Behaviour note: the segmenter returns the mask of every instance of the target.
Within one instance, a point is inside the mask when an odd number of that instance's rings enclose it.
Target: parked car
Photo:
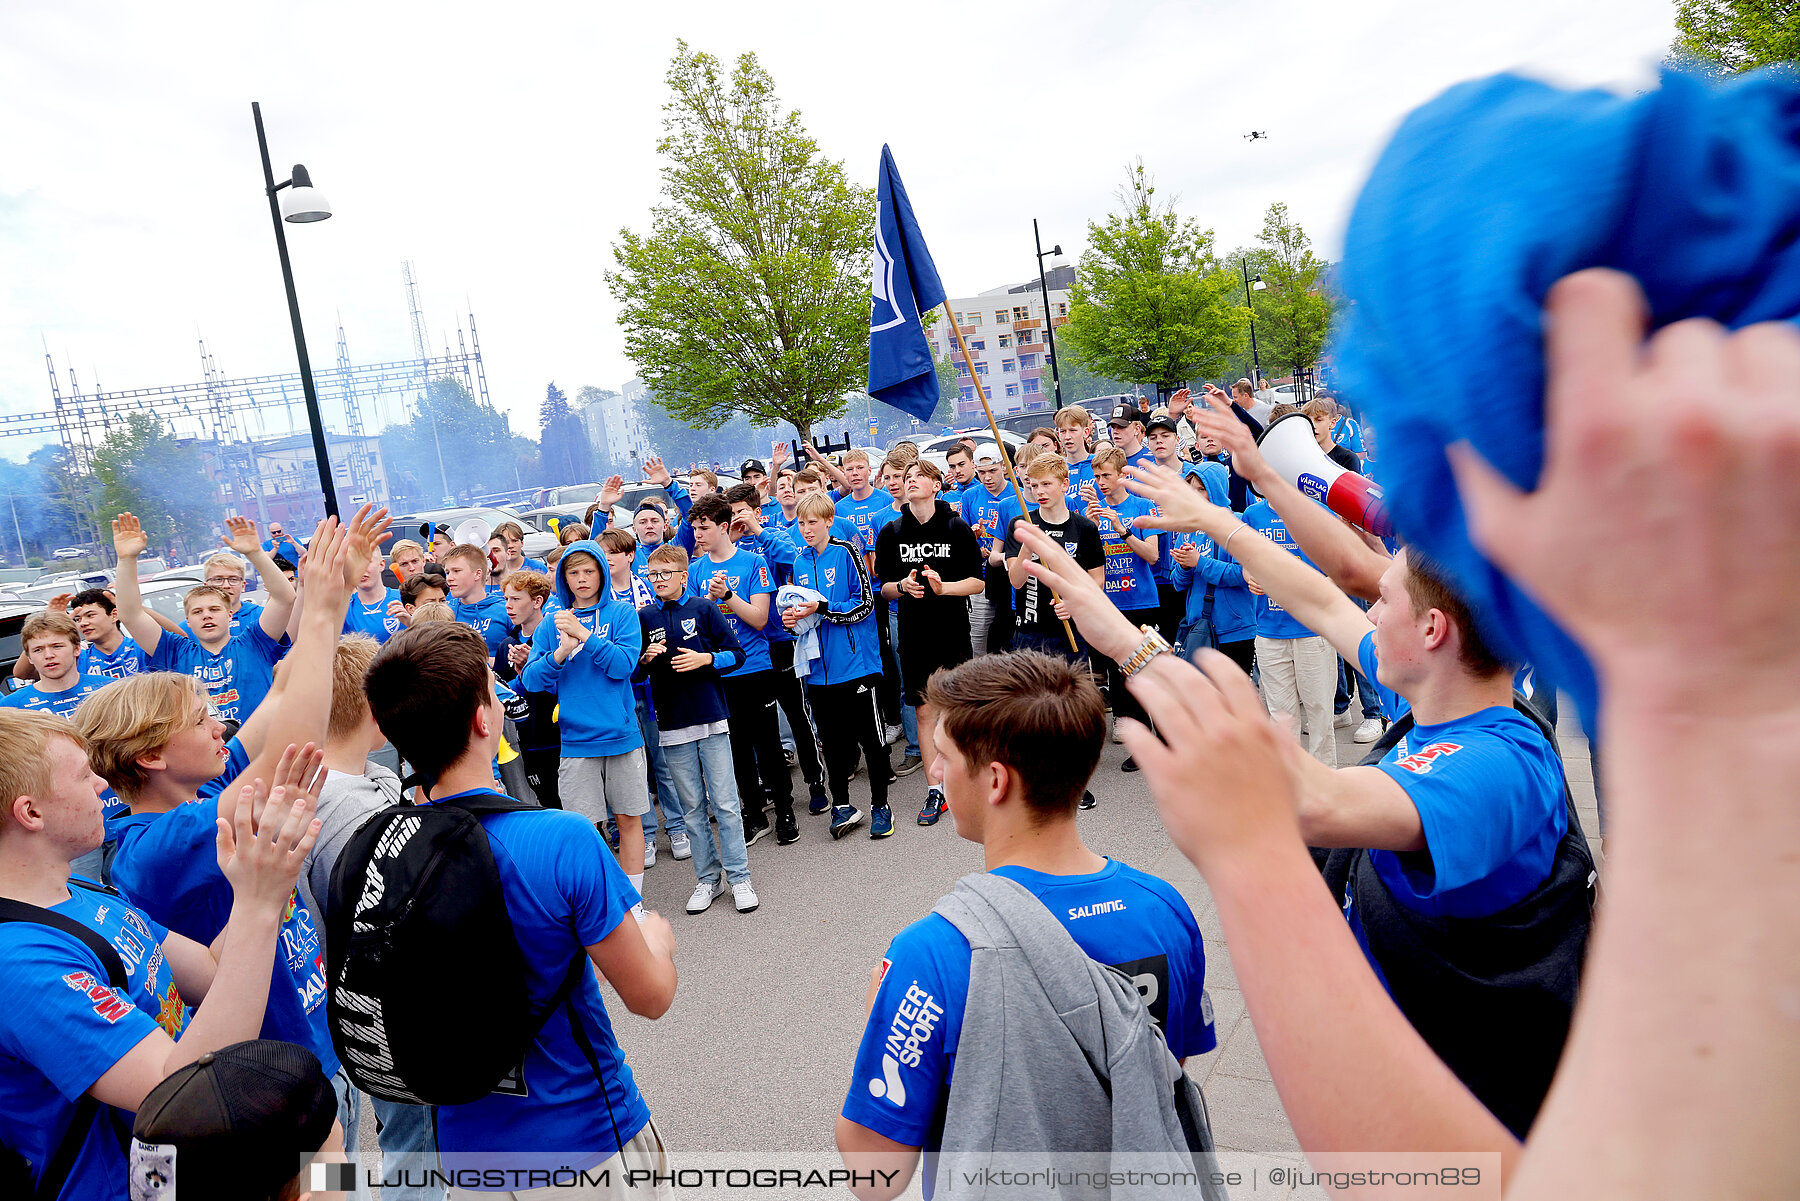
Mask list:
[[[20,634],[26,620],[41,609],[41,605],[14,602],[0,604],[0,677],[7,681],[9,690],[12,670],[23,653]]]
[[[53,550],[51,558],[58,560],[77,560],[86,558],[91,554],[89,550],[79,547],[64,547]]]
[[[188,592],[204,581],[197,574],[185,577],[178,575],[163,577],[140,584],[140,592],[146,608],[172,621],[179,623],[185,619],[184,600]],[[265,594],[261,601],[267,601]]]
[[[468,519],[477,518],[487,524],[490,529],[504,522],[518,520],[517,515],[506,509],[475,507],[462,507],[426,511],[394,518],[383,543],[384,550],[399,539],[406,538],[425,543],[428,539],[429,526],[440,524],[445,525],[453,530]],[[527,528],[524,545],[525,554],[529,557],[538,557],[558,544],[555,535]]]
[[[560,486],[536,490],[532,496],[531,509],[560,508],[577,504],[590,505],[603,485],[596,483],[585,483]]]
[[[993,431],[985,427],[978,430],[939,436],[919,443],[921,457],[932,462],[941,469],[947,470],[947,456],[949,451],[966,437],[974,438],[978,446],[983,443],[992,443]],[[1014,451],[1026,441],[1023,436],[1003,428],[1000,435],[1010,451]]]

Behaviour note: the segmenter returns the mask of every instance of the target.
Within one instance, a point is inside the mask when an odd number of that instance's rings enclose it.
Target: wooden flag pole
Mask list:
[[[1022,517],[1042,529],[1042,524],[1033,510],[1028,507],[1017,477],[1013,458],[1002,439],[979,376],[976,372],[960,327],[946,304],[941,313],[949,320],[986,418],[996,446],[1020,504]],[[1062,618],[1062,624],[1073,652],[1080,654],[1080,647],[1068,618]],[[1053,586],[1049,586],[1054,603],[1062,599]],[[1044,319],[1050,319],[1047,311]]]

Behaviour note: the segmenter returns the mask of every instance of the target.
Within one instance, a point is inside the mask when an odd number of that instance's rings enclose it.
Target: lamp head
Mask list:
[[[1264,281],[1260,273],[1253,277],[1251,286],[1251,290],[1256,291],[1267,290],[1267,285]]]
[[[284,220],[293,223],[309,223],[323,220],[332,216],[332,210],[326,198],[313,187],[309,174],[303,165],[296,164],[292,171],[291,186],[281,189],[278,199],[281,214]]]

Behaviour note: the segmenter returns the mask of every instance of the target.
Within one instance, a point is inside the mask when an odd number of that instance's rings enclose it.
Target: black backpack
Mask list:
[[[1352,884],[1366,937],[1394,1001],[1422,1037],[1482,1103],[1520,1139],[1526,1136],[1547,1092],[1566,1041],[1592,919],[1596,869],[1565,778],[1566,833],[1556,849],[1550,871],[1536,889],[1506,909],[1479,919],[1425,916],[1395,900],[1363,849],[1313,851],[1340,906]],[[1413,725],[1410,712],[1391,725],[1361,763],[1375,765]],[[1534,722],[1561,758],[1554,730],[1531,703],[1515,693],[1514,708]]]
[[[112,1125],[122,1147],[127,1144],[128,1131],[115,1112],[84,1092],[64,1134],[35,1183],[30,1165],[18,1151],[0,1145],[0,1197],[56,1201],[97,1118],[104,1116]],[[55,911],[10,898],[0,897],[0,922],[30,922],[48,926],[73,937],[91,949],[105,969],[110,986],[129,996],[129,979],[121,959],[114,947],[92,927]],[[119,897],[116,891],[71,878],[68,885]]]
[[[569,996],[589,961],[578,955],[550,1001],[539,1011],[530,1004],[523,953],[518,946],[490,844],[477,815],[540,809],[537,804],[485,793],[428,805],[397,804],[370,817],[347,843],[332,871],[327,923],[328,987],[326,1014],[335,1049],[356,1087],[380,1099],[413,1104],[464,1105],[496,1091],[522,1092],[521,1063],[545,1021]],[[478,964],[484,980],[481,1021],[473,1022],[451,1000],[463,991],[470,964]]]

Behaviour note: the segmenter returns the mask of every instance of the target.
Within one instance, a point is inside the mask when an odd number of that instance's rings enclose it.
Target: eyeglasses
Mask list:
[[[653,582],[666,581],[682,573],[672,569],[660,571],[652,571],[646,573],[648,579]]]
[[[204,582],[208,585],[218,587],[225,587],[231,585],[244,583],[244,577],[238,576],[213,576],[206,578]]]

